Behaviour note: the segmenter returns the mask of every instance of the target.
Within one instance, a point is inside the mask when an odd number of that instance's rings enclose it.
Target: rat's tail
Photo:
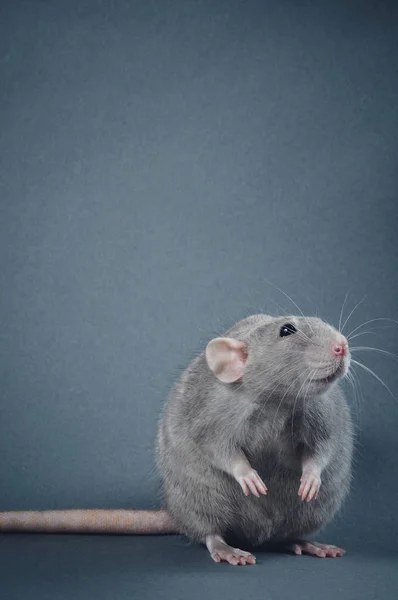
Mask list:
[[[0,532],[64,533],[91,533],[114,534],[159,534],[178,533],[177,529],[170,514],[164,510],[110,510],[96,509],[90,510],[78,509],[74,510],[19,511],[0,512]]]

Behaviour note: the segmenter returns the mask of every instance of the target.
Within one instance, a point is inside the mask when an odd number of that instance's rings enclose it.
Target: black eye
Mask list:
[[[297,330],[294,325],[290,323],[285,323],[280,329],[280,337],[283,337],[288,336],[295,333]]]

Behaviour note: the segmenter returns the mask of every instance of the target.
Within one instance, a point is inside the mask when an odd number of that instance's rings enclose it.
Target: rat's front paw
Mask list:
[[[267,494],[267,488],[266,486],[258,474],[254,469],[250,469],[244,473],[239,474],[239,473],[234,476],[240,485],[245,495],[247,496],[252,492],[256,497],[260,497],[260,494],[265,495]]]
[[[321,480],[317,472],[303,472],[301,479],[301,484],[298,493],[299,496],[301,496],[302,500],[306,500],[308,502],[315,498],[316,500],[321,484]]]

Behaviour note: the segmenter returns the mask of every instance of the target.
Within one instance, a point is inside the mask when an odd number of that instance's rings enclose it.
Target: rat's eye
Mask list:
[[[280,337],[283,337],[288,336],[295,333],[297,330],[294,325],[290,323],[285,323],[280,329]]]

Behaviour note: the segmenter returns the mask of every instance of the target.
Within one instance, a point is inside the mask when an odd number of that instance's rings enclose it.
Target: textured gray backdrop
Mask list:
[[[2,1],[0,17],[1,126],[0,271],[0,432],[0,510],[89,507],[156,507],[158,483],[154,465],[153,446],[159,412],[172,381],[209,339],[248,313],[276,310],[273,301],[296,313],[289,301],[265,280],[285,289],[308,315],[316,312],[337,325],[346,292],[350,292],[345,315],[367,294],[349,321],[348,331],[372,317],[397,317],[398,3],[361,1],[150,0]],[[9,598],[64,598],[157,597],[167,589],[174,598],[252,595],[285,599],[290,592],[299,596],[320,588],[324,597],[393,598],[397,584],[397,449],[398,404],[381,384],[357,369],[363,393],[358,403],[350,393],[358,434],[353,492],[341,515],[321,537],[346,546],[350,553],[341,561],[263,555],[258,567],[238,570],[212,564],[205,551],[176,538],[1,536],[2,584]],[[388,356],[364,352],[361,357],[398,396],[397,364]],[[397,352],[398,324],[355,341]]]

